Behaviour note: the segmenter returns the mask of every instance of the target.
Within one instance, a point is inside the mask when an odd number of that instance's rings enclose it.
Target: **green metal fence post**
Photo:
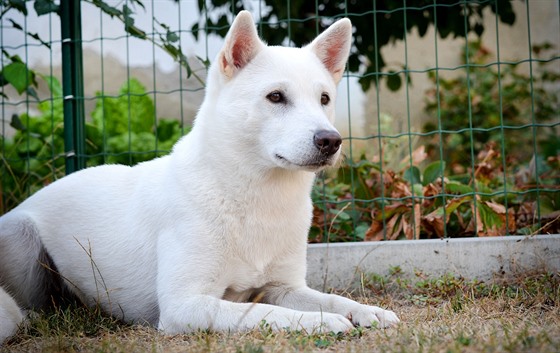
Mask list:
[[[63,0],[60,5],[62,44],[62,69],[63,85],[64,107],[64,128],[66,163],[66,175],[85,167],[85,160],[84,156],[85,148],[85,140],[84,123],[85,117],[83,99],[84,95],[83,82],[82,38],[81,37],[81,9],[80,0]]]

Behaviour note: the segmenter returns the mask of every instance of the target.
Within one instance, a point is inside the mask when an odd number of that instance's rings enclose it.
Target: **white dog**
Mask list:
[[[267,47],[258,37],[251,15],[242,11],[231,26],[223,48],[209,71],[206,96],[191,132],[177,143],[170,155],[134,167],[110,165],[87,169],[68,176],[44,188],[0,219],[0,282],[6,293],[0,294],[0,334],[9,335],[22,316],[12,299],[22,308],[41,309],[58,297],[71,294],[90,306],[99,305],[105,312],[129,322],[149,323],[170,334],[202,329],[235,331],[256,328],[265,320],[273,329],[346,331],[357,325],[387,327],[400,321],[393,312],[361,304],[340,296],[320,293],[307,287],[305,278],[307,237],[312,211],[310,193],[316,172],[335,163],[340,155],[341,137],[333,126],[336,86],[343,74],[351,43],[352,26],[348,19],[339,20],[304,48]]]

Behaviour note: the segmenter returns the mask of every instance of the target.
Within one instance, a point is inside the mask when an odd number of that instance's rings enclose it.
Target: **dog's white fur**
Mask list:
[[[310,192],[316,171],[335,163],[340,153],[337,145],[327,153],[316,143],[318,131],[340,137],[333,126],[336,86],[343,74],[351,42],[351,22],[347,19],[339,20],[304,48],[268,47],[259,40],[250,13],[242,11],[234,21],[222,49],[209,72],[206,96],[191,132],[177,143],[170,155],[132,167],[111,165],[87,169],[68,176],[44,188],[0,219],[0,283],[11,296],[0,290],[0,340],[10,335],[23,316],[12,298],[23,308],[42,308],[50,303],[52,295],[65,288],[88,305],[100,305],[104,311],[129,322],[149,323],[170,334],[205,329],[237,331],[255,328],[264,320],[274,328],[345,331],[356,325],[371,326],[374,322],[384,327],[399,321],[393,312],[361,304],[340,296],[321,293],[306,287],[306,243],[312,212]]]

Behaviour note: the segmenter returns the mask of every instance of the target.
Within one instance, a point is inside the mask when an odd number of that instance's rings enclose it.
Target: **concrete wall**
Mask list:
[[[449,273],[471,279],[490,280],[498,276],[522,275],[528,271],[546,270],[560,272],[560,235],[543,235],[530,237],[518,236],[479,238],[447,239],[378,242],[313,244],[308,247],[308,265],[307,274],[308,284],[313,288],[324,290],[331,288],[343,289],[359,287],[360,275],[373,273],[387,275],[392,267],[399,266],[403,272],[403,276],[411,278],[417,270],[429,276],[440,276]]]

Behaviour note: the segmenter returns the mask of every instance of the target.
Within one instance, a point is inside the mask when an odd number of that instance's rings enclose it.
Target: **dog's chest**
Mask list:
[[[271,279],[265,265],[263,264],[250,264],[240,260],[233,260],[232,259],[223,273],[223,278],[225,285],[224,299],[239,302],[245,302],[250,300],[254,295],[258,295],[259,288],[264,287]]]

